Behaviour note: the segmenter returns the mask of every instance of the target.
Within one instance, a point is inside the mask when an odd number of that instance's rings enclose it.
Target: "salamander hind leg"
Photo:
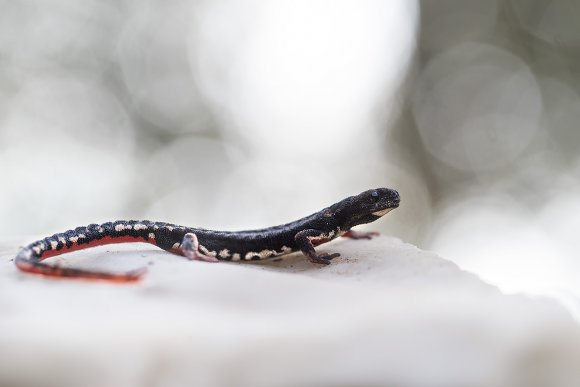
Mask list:
[[[180,246],[181,251],[184,256],[191,260],[199,260],[209,262],[218,262],[217,258],[212,256],[201,254],[199,251],[199,242],[196,234],[192,233],[186,233]]]
[[[295,236],[295,240],[298,246],[304,255],[309,258],[310,262],[320,264],[328,265],[332,259],[341,255],[337,253],[328,254],[330,253],[325,253],[317,254],[313,244],[313,240],[318,242],[317,244],[325,242],[328,240],[325,233],[319,230],[312,229],[309,229],[298,232]]]

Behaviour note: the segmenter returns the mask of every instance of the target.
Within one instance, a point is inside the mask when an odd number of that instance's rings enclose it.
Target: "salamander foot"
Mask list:
[[[381,235],[377,232],[364,232],[358,231],[350,230],[345,233],[341,236],[353,239],[371,239],[376,236]]]
[[[340,256],[340,254],[338,253],[331,253],[333,254],[326,253],[322,253],[320,254],[311,256],[309,255],[308,257],[310,262],[314,263],[327,265],[330,264],[332,259]]]

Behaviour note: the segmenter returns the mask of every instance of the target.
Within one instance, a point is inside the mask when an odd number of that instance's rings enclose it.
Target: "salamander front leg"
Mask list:
[[[314,247],[313,241],[317,242],[316,244],[324,243],[330,239],[325,234],[325,233],[319,230],[312,229],[309,229],[298,232],[295,236],[295,240],[298,246],[305,256],[309,258],[310,262],[315,263],[328,265],[332,259],[341,255],[337,253],[330,254],[326,253],[317,254]]]
[[[201,254],[199,251],[199,244],[197,236],[193,233],[186,233],[183,238],[180,248],[184,256],[191,260],[199,260],[209,262],[218,262],[217,258],[212,256]]]

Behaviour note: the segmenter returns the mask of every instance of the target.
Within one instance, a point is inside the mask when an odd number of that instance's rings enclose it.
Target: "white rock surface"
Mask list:
[[[147,265],[150,269],[143,283],[128,285],[49,279],[18,273],[11,260],[17,251],[16,244],[6,241],[0,245],[0,386],[88,387],[113,386],[406,386],[523,386],[577,386],[580,382],[580,330],[567,311],[551,300],[506,295],[444,259],[387,236],[368,241],[340,240],[320,247],[319,251],[337,251],[343,255],[326,268],[309,264],[298,253],[276,262],[213,264],[189,261],[145,245],[113,245],[53,258],[64,265],[121,270]]]

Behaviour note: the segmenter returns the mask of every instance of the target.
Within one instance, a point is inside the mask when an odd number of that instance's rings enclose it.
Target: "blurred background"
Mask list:
[[[580,5],[570,1],[509,0],[370,1],[238,1],[0,0],[0,235],[20,241],[89,223],[127,218],[152,219],[217,229],[246,229],[290,221],[369,188],[384,185],[401,191],[402,207],[370,227],[438,253],[509,292],[523,291],[557,296],[577,313],[580,270],[580,199],[580,132],[577,127],[580,117]]]

